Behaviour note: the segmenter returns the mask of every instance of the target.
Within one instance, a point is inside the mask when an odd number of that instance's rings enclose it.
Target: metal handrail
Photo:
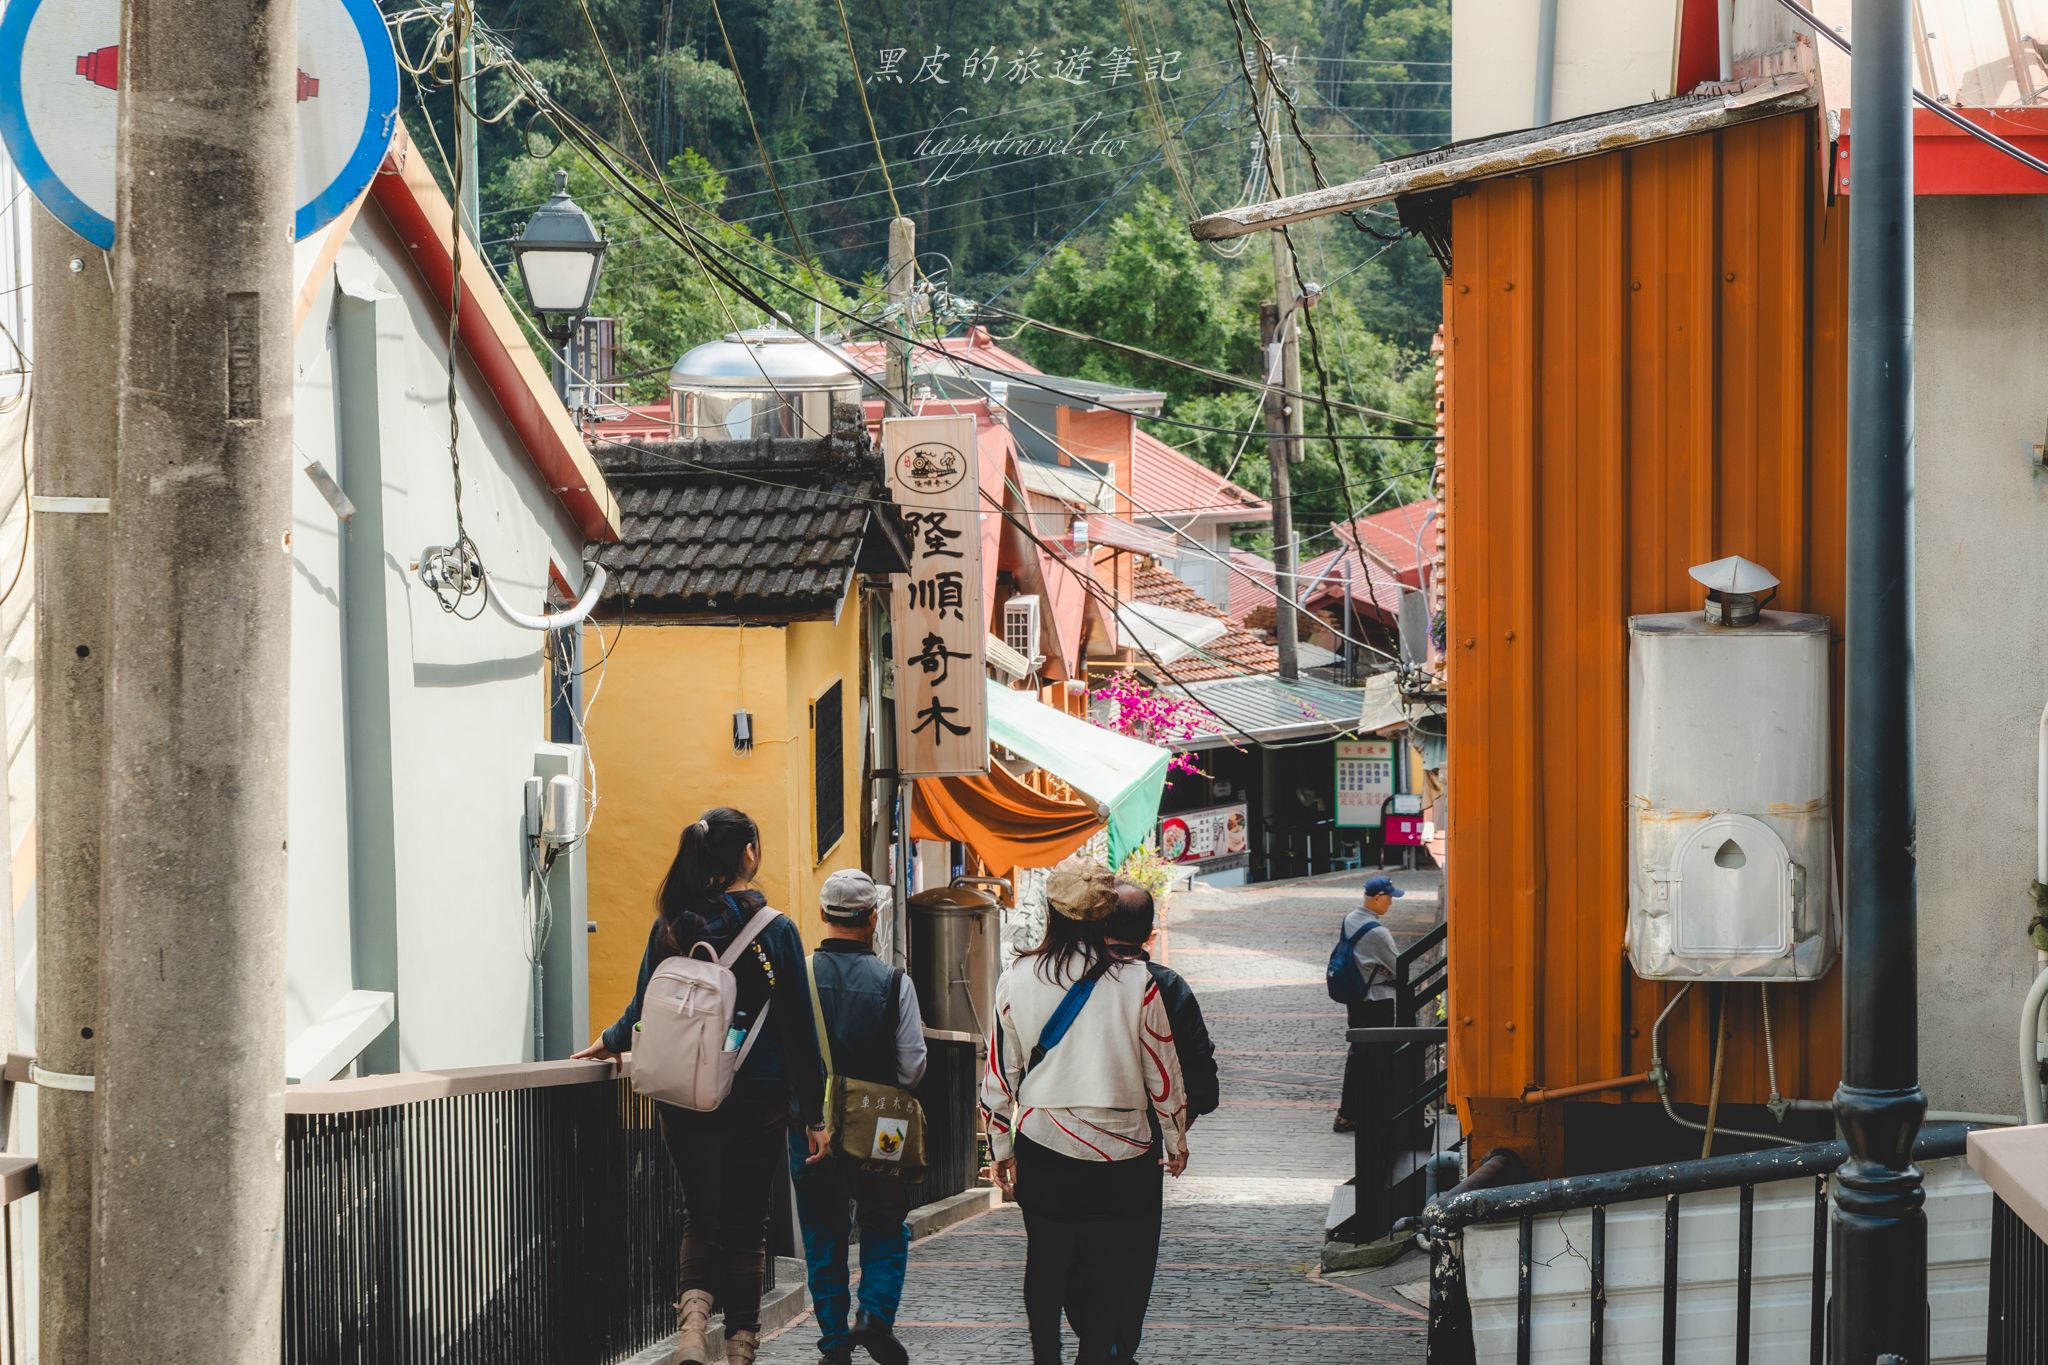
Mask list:
[[[1498,1222],[1636,1200],[1709,1191],[1831,1173],[1848,1158],[1846,1143],[1836,1140],[1615,1171],[1451,1193],[1425,1206],[1417,1225],[1433,1233],[1450,1233],[1478,1223]],[[1978,1125],[1936,1122],[1923,1128],[1914,1147],[1915,1160],[1963,1156],[1968,1132]]]

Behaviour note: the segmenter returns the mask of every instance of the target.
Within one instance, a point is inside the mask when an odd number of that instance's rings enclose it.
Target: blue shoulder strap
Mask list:
[[[1025,1077],[1042,1062],[1047,1053],[1062,1040],[1091,995],[1098,980],[1116,963],[1106,953],[1082,978],[1071,984],[1049,1018],[1030,1054],[1024,1072]]]

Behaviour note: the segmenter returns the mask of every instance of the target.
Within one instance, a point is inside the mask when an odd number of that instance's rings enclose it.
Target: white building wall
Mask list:
[[[1666,97],[1673,91],[1679,0],[1557,0],[1556,56],[1551,113],[1553,122]],[[1453,138],[1460,141],[1532,126],[1540,0],[1460,0],[1452,6],[1453,74],[1452,107]]]
[[[2036,290],[2014,284],[2048,277],[2048,197],[1921,197],[1916,216],[1915,612],[1921,1075],[1935,1109],[2020,1113],[2016,1034],[2019,1009],[2036,964],[2026,936],[2035,853],[2036,740],[2048,676],[2048,480],[2037,451],[2048,423],[2048,332]]]
[[[365,209],[298,339],[298,458],[319,460],[348,487],[351,451],[341,439],[346,404],[369,404],[381,474],[390,799],[388,829],[352,830],[350,782],[378,781],[375,764],[349,771],[350,752],[378,739],[351,731],[367,712],[349,703],[344,606],[363,586],[347,581],[342,543],[370,518],[343,525],[308,478],[295,483],[290,974],[294,1026],[328,1008],[346,989],[370,985],[352,951],[351,918],[381,913],[352,882],[351,839],[388,839],[396,890],[398,1065],[410,1069],[516,1061],[531,1056],[531,970],[527,961],[522,786],[547,735],[544,636],[514,626],[476,597],[463,603],[464,620],[445,612],[411,569],[423,548],[455,540],[442,310],[415,275],[399,241],[373,207]],[[542,608],[552,562],[580,583],[582,536],[535,471],[490,393],[465,364],[458,382],[464,521],[498,587],[529,611]],[[368,380],[339,354],[343,297],[375,319],[375,365]],[[557,905],[557,934],[582,929],[580,908]]]

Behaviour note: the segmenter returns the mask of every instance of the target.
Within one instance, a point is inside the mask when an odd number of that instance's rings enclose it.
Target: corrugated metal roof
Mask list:
[[[1272,512],[1269,503],[1143,430],[1136,430],[1133,442],[1131,499],[1134,518],[1155,514],[1178,525],[1204,521],[1232,524],[1268,520]]]
[[[1194,741],[1189,747],[1200,748],[1235,742],[1244,737],[1266,741],[1354,732],[1362,715],[1363,691],[1308,678],[1288,682],[1273,674],[1258,674],[1189,683],[1184,692],[1219,719],[1222,728],[1215,736]]]
[[[1451,188],[1723,128],[1813,106],[1817,94],[1805,77],[1790,74],[1755,78],[1736,93],[1686,95],[1440,147],[1412,156],[1383,162],[1358,180],[1204,217],[1189,225],[1197,240],[1220,240],[1351,210],[1410,195]]]

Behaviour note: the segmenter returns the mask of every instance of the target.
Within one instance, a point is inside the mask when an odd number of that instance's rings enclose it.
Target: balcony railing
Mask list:
[[[1534,1255],[1538,1226],[1582,1210],[1591,1214],[1583,1243],[1566,1243],[1585,1268],[1585,1285],[1571,1297],[1585,1303],[1582,1358],[1597,1364],[1618,1347],[1609,1337],[1608,1307],[1617,1287],[1610,1279],[1609,1212],[1619,1206],[1662,1200],[1662,1271],[1634,1256],[1626,1267],[1634,1285],[1648,1284],[1661,1295],[1657,1359],[1673,1363],[1679,1356],[1681,1327],[1681,1215],[1687,1200],[1714,1192],[1737,1191],[1731,1359],[1738,1364],[1825,1360],[1829,1222],[1826,1181],[1847,1156],[1846,1144],[1835,1141],[1578,1177],[1455,1192],[1429,1203],[1418,1222],[1432,1253],[1428,1359],[1432,1365],[1470,1365],[1479,1355],[1467,1282],[1466,1234],[1481,1225],[1512,1225],[1517,1234],[1514,1358],[1519,1365],[1531,1363],[1539,1333],[1532,1290],[1538,1269],[1551,1263]],[[1755,1346],[1756,1194],[1758,1186],[1805,1179],[1812,1182],[1811,1252],[1806,1271],[1806,1321],[1796,1346],[1778,1329],[1763,1347]],[[1967,1128],[1958,1124],[1933,1124],[1923,1131],[1914,1154],[1921,1161],[1963,1155]],[[1545,1360],[1559,1359],[1554,1332],[1546,1333]],[[1774,1295],[1772,1317],[1782,1328],[1784,1304]],[[2047,1360],[2043,1355],[1994,1356],[1992,1360]],[[1779,1263],[1792,1248],[1773,1244],[1769,1251]],[[2029,1283],[2040,1287],[2040,1270]]]
[[[22,1214],[21,1203],[39,1189],[39,1171],[34,1157],[0,1153],[0,1278],[0,1303],[4,1303],[4,1312],[0,1312],[0,1326],[4,1326],[4,1341],[0,1341],[0,1364],[15,1365],[28,1358],[24,1343],[32,1325],[23,1318],[14,1289],[24,1276],[17,1259],[22,1255],[18,1224]]]
[[[1439,1005],[1447,992],[1446,927],[1439,924],[1397,955],[1394,1026],[1354,1029],[1346,1035],[1352,1045],[1377,1050],[1380,1062],[1371,1072],[1381,1080],[1382,1092],[1369,1096],[1356,1118],[1352,1215],[1332,1232],[1339,1241],[1364,1242],[1384,1236],[1399,1220],[1419,1213],[1460,1142],[1443,1110],[1447,1087],[1446,1030],[1438,1021]]]
[[[383,1076],[292,1087],[288,1091],[284,1365],[609,1365],[657,1344],[674,1330],[680,1197],[653,1106],[603,1062],[566,1062]],[[919,1093],[927,1112],[928,1178],[911,1193],[925,1203],[966,1190],[974,1180],[976,1041],[969,1035],[928,1033],[931,1060]],[[772,1243],[790,1242],[786,1203],[773,1220]]]

